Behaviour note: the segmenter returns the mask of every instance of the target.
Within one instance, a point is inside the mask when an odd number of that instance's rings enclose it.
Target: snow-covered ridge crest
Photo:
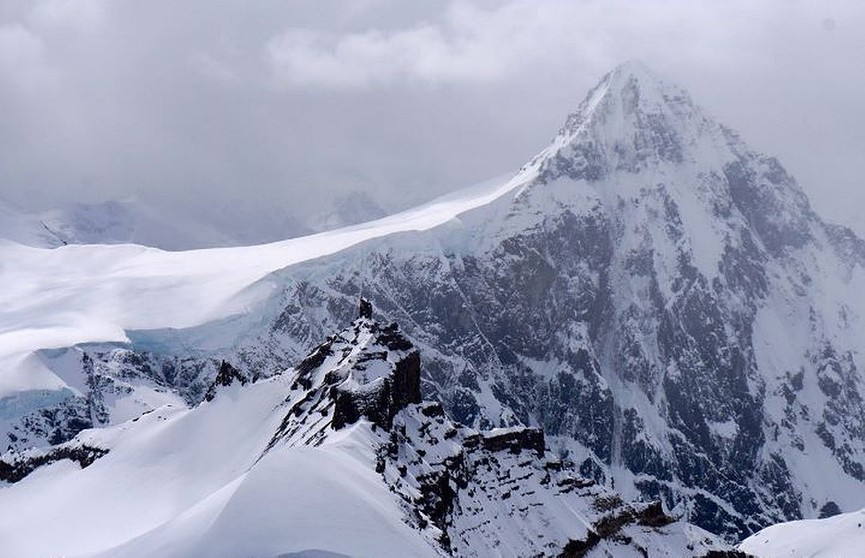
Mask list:
[[[578,474],[571,463],[549,454],[541,431],[526,427],[480,432],[449,420],[438,403],[420,403],[418,351],[395,327],[374,322],[369,304],[361,303],[361,317],[314,349],[295,370],[251,383],[227,370],[207,401],[191,409],[158,409],[114,428],[84,431],[47,460],[44,452],[30,452],[8,478],[14,483],[0,488],[0,509],[16,509],[0,521],[2,548],[20,558],[64,554],[91,558],[263,556],[269,558],[294,553],[334,553],[361,558],[384,556],[570,556],[591,557],[630,554],[702,557],[733,550],[714,536],[666,515],[659,503],[625,503],[619,495]]]
[[[305,392],[291,408],[270,443],[269,448],[281,443],[295,443],[314,444],[327,434],[327,426],[337,430],[364,418],[383,428],[390,428],[395,415],[407,406],[421,401],[419,352],[400,332],[396,323],[383,327],[373,320],[372,305],[362,298],[359,305],[359,317],[345,330],[328,338],[297,365],[291,389]],[[309,423],[319,426],[311,433]]]

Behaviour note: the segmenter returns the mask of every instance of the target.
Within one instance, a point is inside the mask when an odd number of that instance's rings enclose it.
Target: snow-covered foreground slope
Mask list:
[[[711,550],[730,550],[721,541],[698,528],[671,520],[657,506],[624,503],[617,495],[575,475],[571,464],[547,455],[542,434],[526,428],[480,433],[449,421],[436,403],[420,404],[419,352],[393,326],[383,327],[370,320],[371,310],[362,310],[361,318],[314,350],[295,370],[252,383],[225,366],[204,403],[192,409],[165,406],[116,427],[82,432],[76,439],[49,452],[35,451],[0,465],[0,477],[12,483],[0,488],[0,555],[21,558],[59,556],[100,558],[282,556],[422,557],[433,556],[610,556],[704,556]],[[94,456],[80,468],[73,451]]]
[[[855,512],[847,513],[824,519],[794,521],[771,526],[751,536],[739,545],[740,549],[759,558],[838,558],[862,556],[865,552],[865,509]]]
[[[242,389],[239,384],[193,410],[167,406],[111,429],[85,432],[74,443],[110,449],[108,454],[83,470],[69,461],[62,461],[39,470],[15,484],[0,489],[0,555],[22,557],[74,556],[95,554],[114,557],[151,556],[271,556],[313,549],[324,549],[352,556],[382,556],[401,548],[407,556],[434,556],[424,540],[403,523],[399,509],[375,473],[373,437],[367,425],[358,425],[339,433],[324,445],[264,453],[291,402],[290,375],[284,375]]]

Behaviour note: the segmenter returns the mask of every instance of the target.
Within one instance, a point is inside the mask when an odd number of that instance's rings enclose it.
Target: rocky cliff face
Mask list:
[[[35,393],[31,401],[18,401],[9,414],[21,416],[9,424],[4,424],[6,417],[0,417],[0,427],[8,431],[3,451],[21,451],[34,447],[63,444],[85,429],[103,427],[125,421],[164,404],[191,405],[211,396],[218,385],[228,383],[240,376],[240,372],[220,357],[180,354],[158,354],[137,348],[112,346],[87,346],[41,352],[40,357],[47,366],[66,377],[76,378],[77,391],[66,389],[56,392]]]
[[[383,327],[372,319],[372,307],[368,301],[361,299],[359,316],[348,329],[330,337],[311,352],[295,369],[296,375],[292,383],[292,390],[300,390],[303,394],[289,410],[270,445],[274,446],[284,439],[291,441],[309,433],[311,423],[325,425],[337,430],[365,419],[382,428],[389,429],[396,414],[407,406],[421,401],[419,351],[400,333],[396,323]],[[320,430],[317,435],[324,435],[325,430]]]
[[[222,459],[234,463],[217,500],[220,514],[247,498],[239,487],[267,464],[309,454],[310,448],[320,448],[319,465],[326,468],[334,459],[354,462],[354,475],[375,479],[376,487],[365,486],[351,506],[368,505],[368,497],[426,544],[425,556],[553,556],[666,555],[703,557],[725,552],[744,557],[712,534],[667,515],[660,502],[628,504],[620,495],[578,472],[575,462],[550,452],[541,429],[518,427],[480,431],[451,420],[439,402],[421,402],[419,352],[394,323],[384,327],[373,319],[371,305],[363,299],[359,318],[315,348],[295,369],[253,383],[224,361],[203,403],[190,410],[162,409],[114,428],[90,430],[55,448],[26,451],[0,458],[0,480],[15,485],[41,467],[68,460],[87,472],[70,465],[55,470],[55,475],[66,475],[65,487],[74,487],[78,481],[98,492],[115,476],[136,478],[153,474],[153,460],[200,460],[201,454],[228,453]],[[204,488],[203,499],[170,521],[159,522],[171,535],[171,545],[149,547],[149,539],[161,541],[160,526],[108,552],[107,556],[153,554],[153,548],[178,548],[181,555],[211,555],[198,546],[206,539],[184,524],[184,518],[207,508],[214,492]],[[345,480],[335,477],[316,489],[322,502],[333,501],[332,490]],[[218,463],[205,470],[179,469],[202,483],[222,467]],[[338,510],[327,510],[312,519],[316,528],[327,532],[329,519]],[[278,468],[279,474],[308,475],[304,468]],[[61,508],[80,503],[60,496],[54,503]],[[43,480],[35,479],[20,490],[38,491]],[[281,483],[268,481],[268,494],[280,494]],[[241,540],[259,537],[241,529],[232,538]],[[182,445],[177,436],[191,435],[196,442]],[[28,549],[28,541],[15,539],[12,547]],[[164,447],[173,447],[177,456],[165,456]],[[363,546],[362,536],[376,537],[375,533],[360,534],[356,544]],[[383,525],[377,528],[393,532],[397,525]],[[287,505],[293,505],[296,494],[287,494]],[[0,507],[10,493],[0,493]],[[406,549],[387,548],[387,554]],[[202,439],[202,431],[214,440]]]

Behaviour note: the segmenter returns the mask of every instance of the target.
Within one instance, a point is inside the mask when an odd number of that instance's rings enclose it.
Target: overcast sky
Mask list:
[[[739,130],[753,146],[776,155],[798,178],[820,211],[865,233],[865,107],[865,3],[858,1],[694,1],[525,0],[464,2],[385,0],[255,0],[1,0],[0,5],[0,196],[28,208],[48,207],[74,200],[96,201],[143,192],[155,196],[229,204],[244,198],[271,205],[322,191],[363,189],[387,206],[398,207],[514,170],[543,147],[594,82],[617,62],[636,57],[685,88],[718,119]]]

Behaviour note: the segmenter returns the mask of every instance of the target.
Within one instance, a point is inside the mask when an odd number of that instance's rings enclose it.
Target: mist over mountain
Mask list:
[[[316,528],[300,547],[277,535],[242,548],[268,556],[312,550],[372,556],[400,544],[420,555],[590,556],[600,554],[724,556],[734,544],[775,523],[858,511],[865,501],[865,393],[861,369],[865,346],[865,242],[849,229],[823,221],[789,171],[700,108],[688,93],[639,62],[625,62],[600,78],[549,144],[508,180],[493,181],[372,222],[268,245],[167,253],[134,245],[40,248],[5,242],[0,249],[17,267],[0,272],[0,361],[4,368],[0,407],[8,448],[0,466],[8,485],[0,488],[0,507],[19,510],[17,519],[0,523],[0,535],[23,557],[64,548],[72,531],[88,530],[74,551],[90,556],[146,555],[168,547],[180,557],[204,552],[198,542],[216,517],[235,541],[253,541],[258,528],[242,519],[255,502],[288,507],[293,491],[316,515],[358,504],[379,511],[378,532],[349,549]],[[79,505],[75,495],[107,490],[116,478],[137,478],[154,463],[157,476],[186,487],[170,507],[144,494],[110,504],[151,510],[139,519],[119,512],[111,538],[99,522],[51,534],[52,518]],[[353,475],[345,490],[310,492],[275,480],[294,471],[311,486]],[[741,547],[760,556],[758,541],[770,529]],[[106,522],[115,509],[93,507]],[[354,213],[335,204],[331,215]]]
[[[254,201],[247,205],[235,204],[224,206],[217,203],[196,208],[135,199],[88,204],[79,203],[40,212],[29,212],[0,200],[0,211],[3,217],[0,229],[3,238],[37,247],[54,247],[71,244],[113,244],[132,243],[168,250],[185,250],[226,246],[240,246],[272,242],[361,223],[385,216],[385,211],[365,192],[352,192],[337,196],[319,195],[315,209],[292,206],[269,205]]]
[[[638,56],[691,91],[717,118],[743,133],[753,147],[774,154],[800,182],[823,217],[865,234],[857,208],[865,204],[863,149],[865,74],[861,69],[865,4],[852,0],[824,0],[818,4],[785,0],[706,2],[686,0],[546,0],[469,0],[408,3],[399,0],[241,3],[191,0],[182,6],[168,0],[132,3],[97,0],[7,0],[0,10],[0,105],[5,115],[0,132],[0,197],[31,212],[130,199],[176,209],[194,223],[221,208],[230,210],[230,238],[246,229],[259,233],[256,211],[281,226],[276,209],[304,222],[319,201],[362,190],[390,214],[512,169],[533,155],[597,77],[621,61]],[[274,228],[270,240],[286,230]]]

